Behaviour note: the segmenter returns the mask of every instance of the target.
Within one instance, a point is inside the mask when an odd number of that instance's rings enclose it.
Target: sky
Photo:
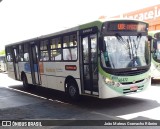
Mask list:
[[[0,3],[0,50],[3,50],[5,45],[8,44],[32,38],[62,30],[95,20],[97,20],[101,16],[105,16],[110,17],[133,11],[154,5],[160,4],[160,0],[2,0]]]

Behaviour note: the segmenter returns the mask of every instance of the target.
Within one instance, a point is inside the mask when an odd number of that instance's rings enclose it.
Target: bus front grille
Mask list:
[[[144,73],[148,71],[148,69],[143,69],[139,70],[130,71],[118,72],[111,73],[118,76],[133,76],[138,75]]]
[[[125,85],[132,84],[139,83],[145,80],[143,79],[141,80],[140,80],[133,82],[122,82],[121,84]]]

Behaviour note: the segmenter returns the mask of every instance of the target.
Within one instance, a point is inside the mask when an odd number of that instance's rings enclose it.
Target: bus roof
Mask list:
[[[117,21],[121,21],[125,20],[130,21],[134,21],[148,23],[143,21],[137,20],[126,18],[117,18],[119,19],[115,18],[108,18],[108,19],[104,21],[105,20],[98,20],[91,22],[76,26],[76,27],[71,28],[56,32],[50,34],[44,35],[38,37],[25,40],[13,43],[6,45],[4,46],[12,46],[14,43],[14,45],[23,43],[28,42],[34,41],[36,40],[43,39],[54,36],[63,34],[79,30],[84,29],[85,29],[96,26],[99,28],[97,29],[101,29],[101,27],[104,22]]]

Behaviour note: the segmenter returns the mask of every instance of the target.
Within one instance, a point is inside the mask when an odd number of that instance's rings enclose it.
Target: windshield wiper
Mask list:
[[[124,46],[125,45],[129,51],[129,56],[131,60],[132,55],[131,54],[131,47],[127,38],[127,42],[125,41],[119,33],[116,33],[115,35],[117,39],[121,44],[122,42]],[[132,51],[132,53],[133,53],[133,52]]]
[[[137,56],[137,50],[138,50],[141,39],[142,35],[143,34],[139,33],[137,35],[137,46],[135,40],[133,38],[133,43],[134,43],[136,58]]]

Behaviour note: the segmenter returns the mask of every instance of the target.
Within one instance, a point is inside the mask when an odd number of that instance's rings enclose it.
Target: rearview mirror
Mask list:
[[[152,37],[153,36],[148,35],[148,41],[150,41],[151,43]]]
[[[105,50],[106,52],[106,45],[104,39],[103,41],[103,37],[99,37],[99,50],[104,52]]]
[[[99,49],[101,52],[103,48],[102,41],[103,43],[103,38],[101,37],[99,37]]]

